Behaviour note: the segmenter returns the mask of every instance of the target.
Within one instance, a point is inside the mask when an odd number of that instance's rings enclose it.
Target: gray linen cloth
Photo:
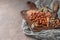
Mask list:
[[[60,40],[60,29],[55,29],[47,30],[43,30],[39,32],[34,32],[29,30],[31,29],[29,29],[27,24],[25,20],[23,18],[22,25],[23,26],[21,26],[25,35],[35,38],[41,40]],[[56,0],[37,0],[35,3],[38,8],[42,7],[43,6],[48,5],[53,11],[53,5],[52,7],[53,4]],[[60,8],[58,12],[57,11],[59,19],[60,19]],[[56,1],[60,2],[60,0],[58,0]]]

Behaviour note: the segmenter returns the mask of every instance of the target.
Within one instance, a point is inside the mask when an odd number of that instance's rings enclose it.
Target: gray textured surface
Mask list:
[[[0,0],[0,40],[34,40],[36,39],[32,39],[30,38],[25,36],[22,31],[21,27],[21,23],[22,19],[20,13],[21,10],[28,8],[26,6],[26,4],[25,4],[27,0]],[[26,7],[26,8],[25,8],[25,7]]]

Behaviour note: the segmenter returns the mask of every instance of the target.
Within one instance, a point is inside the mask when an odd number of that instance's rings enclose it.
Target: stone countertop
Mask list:
[[[25,9],[27,8],[26,3],[28,0],[0,0],[0,40],[35,40],[36,39],[30,38],[24,35],[22,29],[21,29],[22,18],[20,14],[20,11]],[[31,1],[31,0],[30,1]],[[32,0],[33,1],[33,0]],[[34,1],[35,1],[35,0]]]

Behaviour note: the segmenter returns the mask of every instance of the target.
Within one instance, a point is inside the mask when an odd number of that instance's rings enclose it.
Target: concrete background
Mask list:
[[[27,37],[23,33],[21,28],[21,23],[22,23],[22,17],[21,17],[20,12],[22,10],[27,8],[26,3],[28,0],[0,0],[0,40],[36,40],[37,39],[29,38],[29,37]],[[33,0],[30,0],[30,1],[33,1]],[[35,1],[35,0],[34,1]]]

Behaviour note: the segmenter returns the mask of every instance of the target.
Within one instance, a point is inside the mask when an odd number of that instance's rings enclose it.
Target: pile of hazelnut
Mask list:
[[[31,22],[34,26],[33,29],[39,30],[39,31],[44,29],[55,28],[55,25],[56,27],[59,23],[59,20],[54,18],[51,18],[52,14],[51,16],[51,12],[47,11],[43,12],[45,11],[33,10],[29,10],[28,12],[27,10],[28,17]]]
[[[46,28],[48,25],[49,20],[51,16],[51,13],[49,12],[45,12],[37,10],[31,10],[27,12],[29,19],[32,23],[33,25],[34,23],[34,28],[38,29],[36,28],[43,28],[41,27],[45,28],[44,27]]]

